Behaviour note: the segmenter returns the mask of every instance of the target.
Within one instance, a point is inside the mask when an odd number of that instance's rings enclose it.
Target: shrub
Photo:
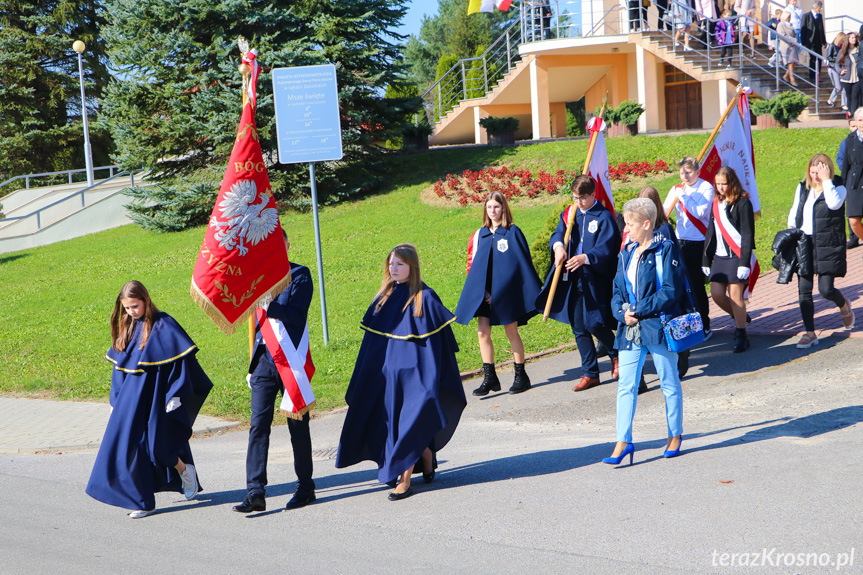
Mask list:
[[[548,217],[543,228],[538,234],[531,246],[531,254],[534,266],[541,280],[544,281],[550,270],[552,263],[549,248],[550,237],[556,228],[561,212],[570,204],[566,203],[560,203]]]
[[[519,125],[519,119],[512,117],[496,117],[490,116],[480,120],[479,122],[480,126],[486,130],[489,135],[495,135],[510,131],[514,131],[518,129]]]
[[[770,99],[753,99],[750,103],[752,111],[756,116],[763,115],[771,115],[782,127],[787,128],[790,121],[796,120],[802,111],[807,108],[810,98],[804,94],[794,91],[786,91],[781,93]]]

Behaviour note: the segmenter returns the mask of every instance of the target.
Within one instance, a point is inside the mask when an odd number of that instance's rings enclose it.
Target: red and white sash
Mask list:
[[[267,317],[265,310],[257,308],[256,315],[265,344],[273,359],[283,383],[285,390],[280,409],[293,419],[300,419],[315,405],[315,397],[310,383],[315,371],[309,347],[309,332],[307,323],[304,327],[302,338],[298,349],[294,344],[281,321]]]
[[[678,197],[677,204],[682,212],[686,215],[689,220],[693,225],[702,235],[706,235],[707,229],[707,225],[687,210],[683,201]],[[683,190],[683,184],[679,184],[675,187],[679,190]],[[681,194],[678,190],[678,196]]]
[[[728,218],[726,210],[720,207],[720,201],[715,198],[712,208],[714,220],[714,225],[716,233],[722,236],[725,242],[737,258],[741,259],[741,248],[742,238],[740,233],[731,223]],[[750,292],[754,290],[755,285],[760,274],[760,265],[753,250],[751,253],[749,262],[750,273],[747,288],[743,297],[748,297]]]
[[[479,233],[480,230],[478,230],[472,234],[469,240],[468,250],[467,255],[467,273],[469,273],[471,268],[472,263],[475,256],[478,245]]]

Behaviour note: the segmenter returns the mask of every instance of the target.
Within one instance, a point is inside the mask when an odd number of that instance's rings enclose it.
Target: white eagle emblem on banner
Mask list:
[[[274,208],[266,208],[269,202],[269,197],[265,194],[259,194],[255,182],[251,180],[239,180],[231,186],[230,191],[225,194],[225,199],[219,203],[224,221],[218,221],[215,217],[211,217],[210,226],[218,228],[213,237],[219,242],[219,246],[231,250],[237,248],[242,256],[249,252],[246,244],[255,245],[262,241],[278,227],[278,211]],[[253,203],[260,199],[260,203]]]

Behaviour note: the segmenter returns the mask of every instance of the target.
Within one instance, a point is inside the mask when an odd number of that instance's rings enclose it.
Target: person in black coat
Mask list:
[[[501,192],[491,192],[484,201],[483,226],[471,235],[468,245],[468,269],[464,287],[455,312],[459,324],[468,325],[475,316],[478,320],[478,337],[483,364],[484,378],[480,386],[472,392],[474,396],[482,396],[501,389],[494,367],[494,347],[491,336],[491,325],[503,325],[513,353],[515,377],[509,392],[515,394],[527,391],[532,386],[524,368],[525,356],[524,345],[517,328],[537,313],[534,305],[541,288],[541,283],[532,262],[529,245],[521,230],[515,224],[506,198]]]
[[[817,273],[819,292],[822,297],[834,303],[840,310],[843,326],[849,330],[854,327],[855,315],[848,302],[834,285],[834,277],[844,277],[847,270],[845,232],[845,205],[846,190],[841,177],[835,177],[832,161],[826,154],[817,154],[809,160],[806,178],[798,185],[788,219],[788,227],[802,230],[812,247],[813,275],[805,276],[798,273],[798,288],[800,309],[806,331],[797,345],[797,349],[805,349],[818,344],[814,323],[813,278]]]
[[[614,348],[613,327],[617,324],[611,312],[611,293],[622,237],[613,215],[595,197],[596,184],[590,176],[582,175],[575,178],[571,187],[574,204],[563,211],[549,242],[553,263],[545,284],[536,302],[537,311],[544,312],[555,270],[560,265],[565,266],[554,296],[549,317],[561,322],[570,324],[581,356],[582,377],[573,391],[582,391],[599,384],[599,369],[593,337],[598,338],[609,352],[612,362],[612,378],[618,378],[617,352]],[[576,209],[571,238],[566,248],[563,242],[570,212]]]
[[[266,510],[266,494],[268,453],[275,403],[279,393],[286,393],[283,381],[272,354],[263,338],[260,325],[256,320],[255,342],[248,371],[248,379],[251,392],[251,421],[246,462],[247,494],[243,502],[233,507],[234,511],[245,513]],[[291,283],[266,308],[267,321],[274,320],[280,322],[295,348],[300,349],[303,343],[308,346],[307,316],[313,295],[313,281],[308,267],[291,262]],[[307,407],[302,413],[290,414],[287,418],[294,458],[294,467],[298,482],[296,492],[286,505],[287,510],[299,508],[315,501],[315,484],[312,478],[313,468],[310,429],[310,416]],[[282,230],[287,251],[290,247],[286,233]],[[304,367],[291,365],[290,369],[301,369]]]
[[[716,173],[714,183],[716,193],[706,235],[703,264],[705,276],[710,277],[712,301],[733,317],[735,322],[734,353],[742,353],[751,346],[746,333],[746,307],[745,294],[753,268],[751,264],[755,232],[753,206],[733,169],[723,166]]]
[[[863,194],[863,108],[858,108],[854,113],[853,117],[855,129],[845,138],[842,159],[842,175],[847,193],[847,215],[850,229],[856,235],[859,240],[863,240]]]
[[[827,44],[824,26],[824,18],[822,13],[823,4],[820,0],[816,0],[810,12],[805,13],[801,20],[801,35],[802,45],[812,51],[819,55],[823,55],[823,50]],[[816,69],[820,70],[821,62],[810,57],[809,68],[809,80],[814,82]]]

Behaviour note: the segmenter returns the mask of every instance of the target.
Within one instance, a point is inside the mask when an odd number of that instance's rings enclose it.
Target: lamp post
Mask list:
[[[91,146],[89,136],[89,131],[86,107],[86,100],[84,82],[82,53],[86,47],[83,41],[78,40],[73,43],[73,50],[77,53],[78,61],[81,96],[84,137],[85,158],[88,186],[94,185],[94,178]]]

